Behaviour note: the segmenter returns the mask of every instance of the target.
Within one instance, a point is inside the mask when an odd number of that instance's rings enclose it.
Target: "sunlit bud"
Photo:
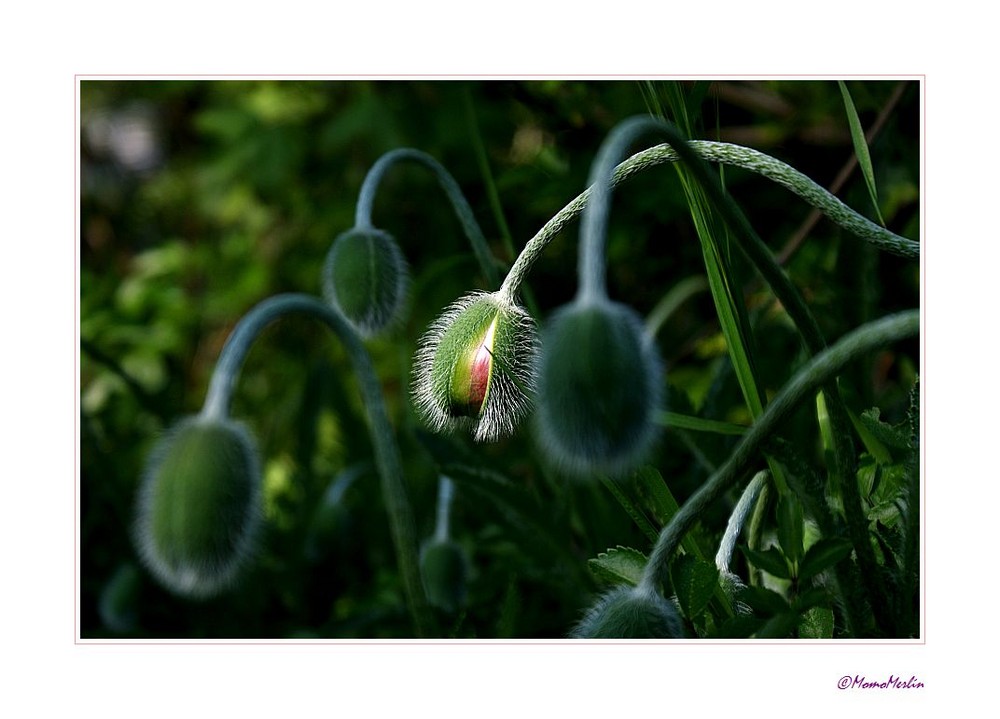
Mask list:
[[[657,436],[656,411],[660,409],[663,379],[660,361],[651,339],[644,334],[640,318],[629,307],[604,300],[587,303],[575,302],[559,310],[550,321],[543,335],[540,365],[537,419],[541,445],[553,463],[571,473],[584,476],[598,473],[625,474],[643,460]]]
[[[535,364],[537,341],[534,322],[520,307],[494,294],[475,293],[453,303],[431,326],[421,341],[414,363],[414,401],[424,421],[436,431],[468,426],[477,441],[492,441],[511,434],[530,409],[535,379]]]
[[[465,556],[458,544],[450,540],[434,540],[424,546],[421,553],[421,571],[424,588],[430,604],[445,611],[454,613],[463,606],[466,594],[467,566]]]
[[[619,586],[604,595],[587,612],[585,616],[570,634],[570,638],[587,639],[683,638],[683,625],[676,607],[672,603],[654,591],[636,587]]]
[[[252,439],[242,426],[230,421],[194,417],[181,422],[157,444],[150,456],[139,493],[136,529],[137,546],[144,563],[160,582],[176,593],[193,597],[208,597],[228,587],[250,554],[260,521],[261,483],[259,464]]]
[[[360,229],[354,228],[338,236],[329,251],[323,269],[323,294],[326,301],[341,312],[364,337],[375,335],[390,325],[402,313],[407,285],[407,270],[405,260],[395,240],[388,233],[372,228]]]

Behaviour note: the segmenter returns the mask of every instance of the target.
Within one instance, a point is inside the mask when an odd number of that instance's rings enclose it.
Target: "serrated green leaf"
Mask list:
[[[680,555],[671,566],[671,583],[685,618],[692,620],[700,615],[706,608],[718,584],[718,569],[714,565],[696,558],[690,555]]]
[[[843,81],[838,81],[844,103],[856,156],[879,222],[884,226],[885,223],[880,213],[873,168],[864,131],[862,127],[855,107],[846,85]]]
[[[815,639],[828,639],[833,637],[834,621],[834,614],[832,610],[824,607],[813,607],[801,615],[798,627],[800,638]]]
[[[779,498],[777,510],[778,518],[778,539],[784,554],[788,561],[794,564],[802,558],[803,552],[804,519],[801,505],[793,493],[789,493]]]
[[[641,579],[647,560],[646,556],[637,550],[627,547],[619,546],[588,560],[588,566],[596,578],[611,585],[626,584],[633,586],[637,586]]]
[[[863,411],[859,419],[866,429],[882,443],[893,449],[910,449],[909,423],[905,421],[898,425],[892,425],[881,420],[879,407],[876,407]]]
[[[758,568],[776,577],[789,580],[791,576],[786,559],[777,547],[772,547],[764,551],[754,550],[742,545],[740,549],[751,563]]]
[[[852,549],[852,545],[847,539],[838,537],[827,537],[819,540],[809,548],[799,565],[799,580],[804,581],[830,568],[849,555]]]
[[[738,598],[753,610],[757,614],[765,616],[772,616],[791,611],[787,601],[778,593],[762,587],[744,587],[739,593]]]

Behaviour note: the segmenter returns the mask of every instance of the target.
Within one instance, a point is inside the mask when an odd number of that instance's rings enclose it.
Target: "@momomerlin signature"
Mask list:
[[[838,689],[844,690],[849,689],[917,689],[924,688],[924,683],[913,675],[908,679],[890,674],[887,679],[877,679],[869,680],[865,675],[845,675],[841,677],[837,684]]]

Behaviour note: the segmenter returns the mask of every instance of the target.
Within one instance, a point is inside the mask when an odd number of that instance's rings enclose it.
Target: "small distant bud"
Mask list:
[[[537,343],[534,321],[521,308],[495,294],[475,293],[453,303],[431,326],[421,341],[414,363],[414,400],[422,417],[436,431],[468,426],[477,441],[493,441],[511,434],[530,408],[535,379],[535,363]]]
[[[661,365],[653,342],[644,332],[639,317],[629,307],[607,301],[590,303],[573,303],[561,309],[554,315],[543,334],[537,418],[541,444],[554,463],[572,473],[585,476],[600,472],[617,475],[626,473],[644,459],[658,433],[654,412],[660,409],[663,379]]]
[[[466,560],[460,546],[451,540],[436,540],[425,545],[421,553],[421,572],[425,591],[429,604],[445,611],[453,613],[462,607],[465,601],[467,572]]]
[[[137,544],[143,561],[157,579],[175,593],[195,597],[207,597],[222,591],[230,584],[250,554],[260,522],[261,484],[259,464],[252,439],[242,426],[230,421],[194,417],[183,421],[159,442],[150,455],[140,488],[136,529]]]
[[[608,639],[683,638],[683,625],[676,607],[669,601],[656,592],[635,587],[620,586],[603,595],[571,632],[569,638],[586,639]]]
[[[372,228],[360,229],[354,228],[337,236],[323,266],[323,294],[326,301],[341,312],[364,337],[373,336],[388,326],[401,315],[406,292],[407,278],[406,262],[395,240],[388,233]]]
[[[105,586],[101,593],[98,605],[98,612],[104,625],[112,631],[121,634],[127,633],[133,630],[137,622],[137,613],[140,578],[138,569],[131,561],[119,567]]]

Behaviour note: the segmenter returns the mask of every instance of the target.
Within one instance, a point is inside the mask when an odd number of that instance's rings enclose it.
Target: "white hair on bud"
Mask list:
[[[474,292],[460,298],[447,307],[439,317],[433,321],[421,339],[414,360],[413,401],[422,420],[435,432],[468,429],[477,442],[493,442],[512,434],[531,410],[537,379],[537,359],[539,347],[535,322],[521,307],[497,293]],[[487,303],[495,309],[497,318],[489,385],[480,410],[475,417],[458,416],[452,411],[447,389],[435,382],[432,373],[443,337],[468,310],[481,303]],[[469,343],[475,342],[479,338],[469,336]]]
[[[262,520],[261,499],[260,463],[252,436],[244,425],[230,420],[208,419],[200,415],[183,419],[162,436],[150,453],[142,478],[137,500],[137,516],[133,529],[133,536],[140,559],[158,581],[174,593],[192,598],[208,598],[225,590],[231,586],[248,559],[254,552]],[[251,491],[241,522],[229,531],[234,540],[232,551],[226,556],[205,557],[196,561],[172,562],[166,558],[154,535],[152,520],[156,498],[157,476],[163,462],[171,450],[178,436],[186,430],[197,425],[215,426],[224,430],[234,442],[241,457],[234,457],[232,444],[215,461],[228,464],[239,462],[246,465]]]

